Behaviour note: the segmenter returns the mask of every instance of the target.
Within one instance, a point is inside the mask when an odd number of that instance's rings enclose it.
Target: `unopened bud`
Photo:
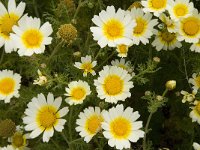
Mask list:
[[[176,81],[174,80],[171,80],[167,81],[165,85],[168,90],[172,90],[176,88]]]
[[[154,62],[159,63],[160,62],[160,58],[158,57],[154,57],[153,60]]]
[[[163,100],[163,96],[157,95],[156,98],[158,101],[162,101]]]

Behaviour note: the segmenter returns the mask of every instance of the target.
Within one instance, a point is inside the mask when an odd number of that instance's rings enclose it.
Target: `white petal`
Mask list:
[[[60,109],[58,113],[60,114],[60,118],[61,117],[65,116],[68,112],[69,111],[68,107],[65,107],[61,109],[61,111]]]

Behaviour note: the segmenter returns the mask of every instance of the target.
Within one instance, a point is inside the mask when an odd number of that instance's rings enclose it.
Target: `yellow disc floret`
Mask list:
[[[14,92],[15,84],[15,80],[11,78],[7,77],[0,80],[0,93],[4,95],[8,95]]]
[[[109,75],[109,76],[105,78],[104,84],[104,88],[105,92],[109,95],[116,95],[121,93],[124,87],[122,86],[124,86],[123,81],[119,76],[115,75]]]

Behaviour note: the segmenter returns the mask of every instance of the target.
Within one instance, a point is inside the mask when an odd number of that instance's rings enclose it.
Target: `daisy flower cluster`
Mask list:
[[[132,8],[128,8],[131,10],[123,10],[119,8],[116,12],[114,6],[108,6],[106,10],[101,11],[98,16],[96,14],[92,20],[96,26],[90,28],[93,34],[94,40],[96,40],[100,46],[102,48],[106,46],[112,47],[116,47],[117,52],[119,57],[127,57],[128,48],[134,45],[144,44],[145,45],[151,42],[152,46],[158,51],[163,50],[172,50],[176,48],[181,48],[184,41],[192,44],[190,48],[191,51],[200,52],[199,44],[200,32],[200,16],[197,9],[194,8],[194,4],[188,0],[142,0],[140,5]],[[150,39],[155,36],[154,40]]]
[[[21,56],[30,56],[34,54],[44,53],[45,49],[45,45],[47,45],[51,44],[52,37],[49,37],[53,31],[50,23],[48,22],[47,22],[42,25],[41,24],[41,20],[38,18],[29,17],[26,13],[25,15],[24,12],[26,5],[24,2],[20,2],[17,7],[15,0],[8,0],[8,8],[6,8],[0,1],[0,11],[1,9],[0,18],[0,47],[4,46],[5,52],[8,53],[15,51]]]

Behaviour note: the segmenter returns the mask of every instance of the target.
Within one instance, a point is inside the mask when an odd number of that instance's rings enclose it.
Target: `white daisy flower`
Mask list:
[[[195,101],[194,104],[196,106],[192,107],[192,110],[189,115],[190,117],[191,119],[192,117],[192,122],[198,122],[196,123],[200,124],[200,101]]]
[[[18,24],[18,22],[22,16],[25,9],[25,4],[24,2],[20,2],[18,6],[16,6],[16,1],[14,0],[8,0],[8,11],[0,1],[0,48],[4,45],[6,54],[16,50],[15,46],[14,48],[14,43],[12,39],[11,40],[10,35],[13,31],[12,28],[13,26]]]
[[[157,51],[164,50],[172,50],[176,48],[177,46],[178,48],[182,47],[181,41],[180,43],[177,39],[177,33],[171,33],[167,31],[157,31],[155,32],[156,36],[155,39],[152,43],[153,46],[157,48],[156,49]]]
[[[66,102],[70,104],[71,105],[75,105],[83,103],[83,102],[86,98],[86,96],[90,95],[91,91],[90,92],[90,87],[88,83],[84,81],[80,80],[78,81],[73,81],[68,84],[68,88],[65,89],[67,93],[68,94],[64,94],[69,97],[67,99],[66,97]]]
[[[168,4],[167,9],[170,15],[170,16],[173,20],[177,20],[177,21],[182,18],[187,17],[191,15],[192,15],[194,8],[194,6],[192,2],[189,1],[191,0],[168,0]]]
[[[120,60],[116,59],[112,61],[111,62],[112,66],[116,66],[121,68],[125,70],[129,73],[133,75],[134,75],[133,69],[134,70],[132,66],[130,61],[127,61],[126,63],[125,59],[121,58]]]
[[[88,143],[93,137],[94,136],[101,130],[101,124],[103,121],[104,120],[101,114],[100,108],[98,107],[92,108],[94,107],[91,107],[84,109],[84,111],[79,114],[79,119],[76,120],[76,125],[77,123],[78,127],[76,127],[76,131],[80,133],[78,134],[85,139],[83,140],[86,141]]]
[[[95,15],[92,20],[93,22],[96,26],[90,28],[93,34],[94,40],[97,41],[101,48],[105,47],[107,45],[110,47],[115,47],[120,44],[130,45],[131,43],[131,35],[133,27],[137,25],[136,24],[129,14],[128,14],[123,10],[119,8],[116,13],[114,6],[108,6],[106,10],[107,11],[103,10],[99,13],[99,16]]]
[[[200,39],[198,43],[196,43],[192,44],[190,48],[190,50],[195,52],[200,53]]]
[[[0,100],[4,100],[5,103],[9,103],[11,98],[16,97],[17,99],[20,95],[19,96],[19,91],[21,84],[21,76],[19,74],[15,73],[12,72],[14,71],[6,70],[2,70],[4,71],[0,71]]]
[[[163,22],[165,27],[167,28],[168,32],[173,33],[179,32],[178,31],[177,23],[169,17],[167,16],[163,13],[159,16],[159,19]]]
[[[141,3],[142,4],[144,8],[143,9],[144,12],[153,12],[155,16],[159,16],[160,14],[166,10],[167,6],[168,0],[142,0]]]
[[[11,34],[11,38],[13,39],[15,43],[15,47],[18,48],[18,54],[21,56],[30,56],[34,54],[35,53],[37,54],[44,53],[45,49],[45,45],[47,45],[51,44],[52,39],[53,38],[49,37],[53,31],[51,24],[48,22],[47,22],[41,26],[41,22],[39,18],[34,18],[26,16],[25,16],[18,22],[18,26],[13,26],[13,32],[16,34]]]
[[[123,57],[121,58],[126,57],[127,57],[128,53],[128,50],[130,46],[123,44],[119,44],[121,45],[117,45],[116,51],[118,52],[118,57]]]
[[[149,39],[153,34],[154,26],[158,24],[157,19],[152,19],[152,15],[151,13],[147,13],[145,14],[141,8],[133,8],[132,10],[131,8],[130,15],[132,16],[133,20],[136,20],[136,27],[133,28],[132,35],[132,40],[133,44],[139,45],[140,42],[146,45],[148,42],[149,44]]]
[[[193,146],[194,150],[200,150],[200,144],[199,144],[195,142],[193,142]]]
[[[66,115],[69,112],[68,107],[65,107],[59,110],[59,109],[61,105],[62,99],[63,98],[59,97],[54,100],[54,97],[52,93],[48,93],[47,100],[44,95],[41,93],[42,94],[38,94],[38,96],[33,98],[28,104],[28,108],[25,111],[25,115],[26,115],[23,119],[23,123],[26,125],[25,128],[26,131],[31,131],[30,136],[31,139],[35,138],[41,134],[42,132],[43,134],[43,142],[48,142],[51,137],[52,137],[54,133],[54,129],[59,132],[62,132],[63,128],[64,130],[64,125],[66,121],[67,120],[61,118]]]
[[[12,145],[8,145],[5,147],[0,148],[0,150],[16,150]]]
[[[197,12],[199,11],[195,9],[193,12],[193,15],[185,18],[181,19],[178,26],[179,28],[179,36],[176,38],[180,41],[183,41],[184,40],[189,43],[198,43],[198,42],[200,38],[200,14]]]
[[[183,90],[180,92],[183,96],[182,103],[189,102],[190,103],[194,101],[195,99],[196,92],[195,94],[195,92],[189,93],[186,91]]]
[[[91,73],[93,76],[96,75],[95,71],[92,69],[97,65],[97,61],[92,61],[92,59],[90,55],[86,55],[86,57],[81,57],[81,63],[79,62],[75,62],[75,66],[74,64],[75,67],[84,71],[83,76],[87,76],[88,73]]]
[[[112,103],[116,103],[119,101],[125,101],[125,99],[131,96],[130,89],[134,87],[132,81],[130,81],[132,77],[131,76],[127,71],[119,67],[115,66],[105,66],[102,68],[104,69],[99,72],[99,76],[97,80],[94,80],[94,84],[96,87],[97,92],[100,99],[105,99],[106,102]]]
[[[194,73],[192,74],[192,78],[190,78],[188,82],[193,85],[192,89],[193,87],[193,92],[197,93],[198,89],[199,91],[200,85],[200,73],[196,74],[198,73]]]
[[[130,141],[131,142],[137,142],[139,139],[144,137],[145,132],[141,130],[142,126],[143,128],[142,121],[136,121],[140,116],[137,110],[135,113],[132,108],[128,107],[125,110],[122,104],[121,105],[117,105],[117,106],[112,108],[107,111],[103,111],[102,113],[104,120],[104,121],[102,124],[103,133],[104,137],[108,139],[108,144],[112,147],[116,147],[116,149],[118,149],[122,150],[123,148],[125,149],[129,149],[131,145]]]

